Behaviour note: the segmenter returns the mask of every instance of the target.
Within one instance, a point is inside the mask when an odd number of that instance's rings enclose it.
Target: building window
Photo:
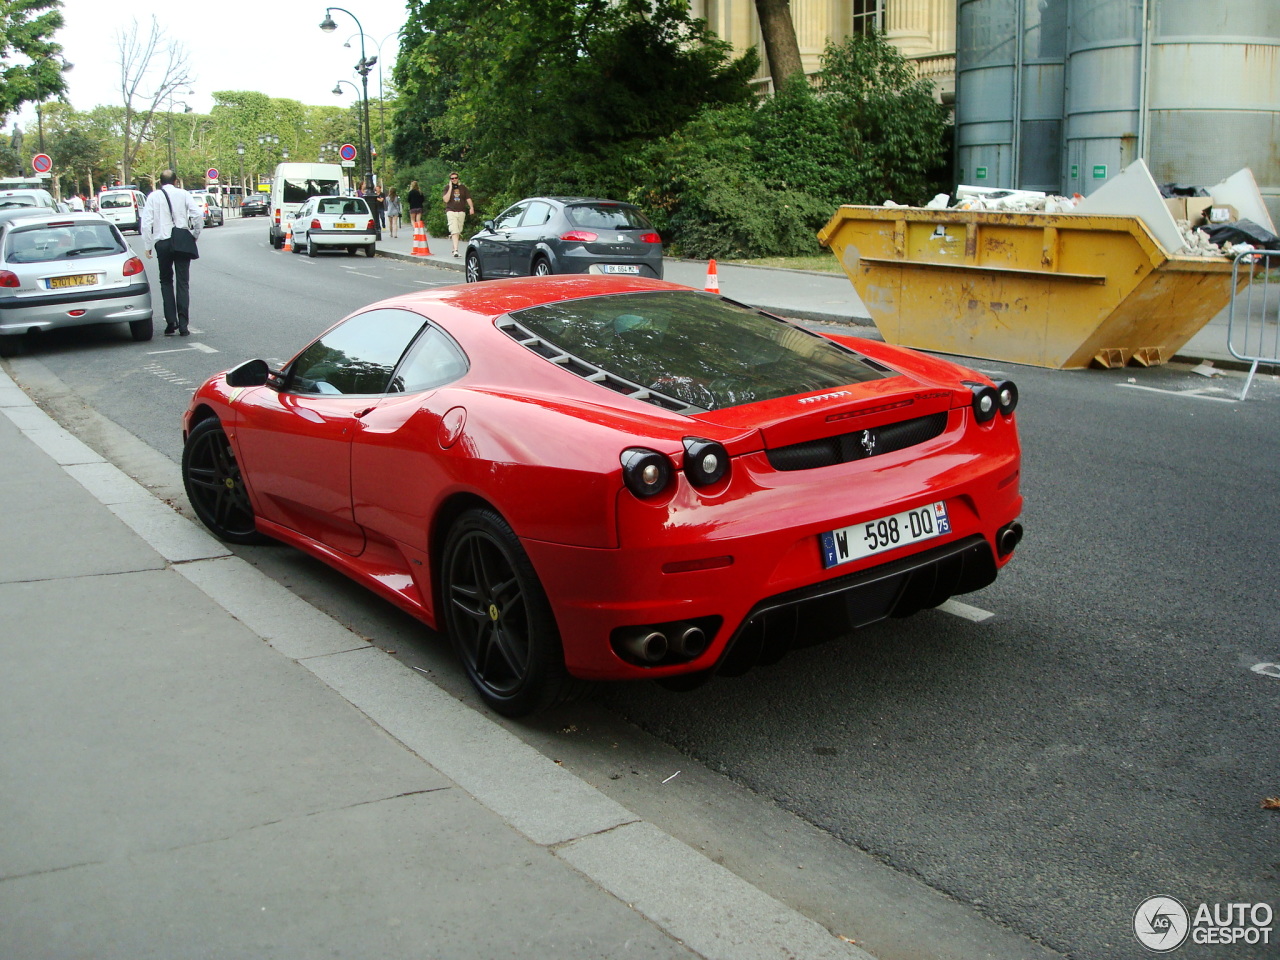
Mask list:
[[[884,4],[885,0],[852,0],[852,17],[851,32],[856,35],[865,35],[874,32],[883,32],[884,27],[883,22]]]

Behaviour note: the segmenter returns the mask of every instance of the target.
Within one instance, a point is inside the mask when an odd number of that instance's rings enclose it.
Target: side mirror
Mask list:
[[[490,220],[484,220],[483,225],[484,229],[490,232],[495,232],[495,228],[494,221]]]
[[[229,386],[240,388],[263,386],[267,383],[270,375],[270,368],[266,361],[261,359],[253,359],[245,362],[229,371],[226,375],[226,382]]]

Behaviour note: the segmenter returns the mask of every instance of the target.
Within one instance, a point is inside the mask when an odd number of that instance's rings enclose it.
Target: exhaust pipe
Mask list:
[[[1023,528],[1020,523],[1014,522],[1001,529],[997,535],[997,548],[1000,555],[1005,556],[1012,552],[1021,540],[1023,535]]]
[[[680,627],[677,635],[672,645],[673,652],[683,658],[691,660],[702,654],[706,650],[708,643],[705,632],[699,627],[691,624],[687,624]]]
[[[628,653],[639,660],[651,663],[655,663],[661,660],[667,655],[669,648],[669,642],[667,636],[660,631],[643,629],[625,636],[621,641],[620,646]]]

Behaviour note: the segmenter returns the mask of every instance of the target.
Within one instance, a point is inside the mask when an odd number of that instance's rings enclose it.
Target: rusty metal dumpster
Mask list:
[[[836,254],[885,341],[928,350],[1057,368],[1080,368],[1096,363],[1106,367],[1164,363],[1231,300],[1232,262],[1226,257],[1179,256],[1167,253],[1138,217],[947,210],[903,207],[841,206],[817,236]]]

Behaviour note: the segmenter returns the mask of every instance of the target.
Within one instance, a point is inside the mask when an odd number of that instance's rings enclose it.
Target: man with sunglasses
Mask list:
[[[467,214],[474,216],[474,207],[469,190],[460,182],[459,175],[455,172],[450,174],[449,182],[444,191],[442,198],[445,204],[446,216],[453,249],[451,254],[456,258],[460,257],[459,244]]]

